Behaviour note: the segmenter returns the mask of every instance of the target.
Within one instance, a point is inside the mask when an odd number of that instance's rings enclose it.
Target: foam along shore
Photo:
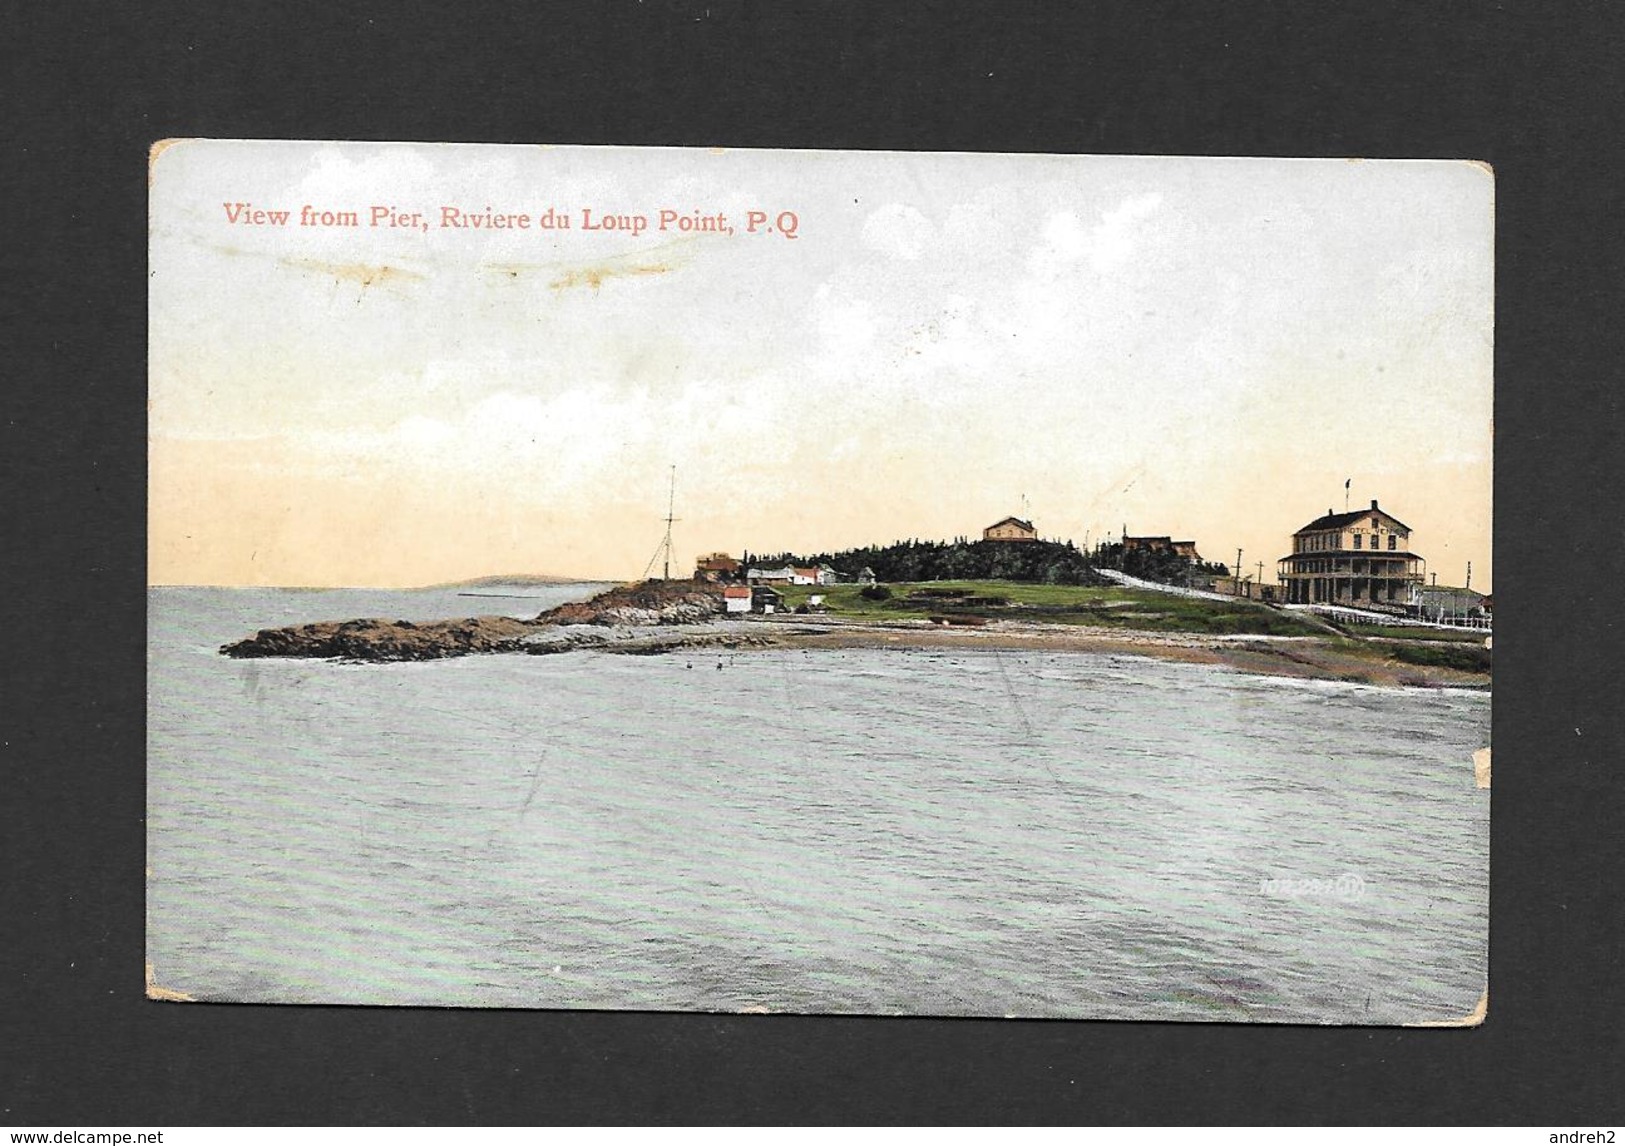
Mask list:
[[[1224,635],[1098,627],[1085,624],[989,619],[973,625],[945,624],[925,618],[874,619],[823,615],[725,616],[721,587],[701,582],[650,582],[613,588],[587,601],[566,604],[529,619],[487,616],[423,623],[371,619],[310,624],[265,630],[221,648],[223,654],[234,658],[284,657],[373,662],[417,661],[486,653],[552,654],[588,650],[644,656],[700,648],[837,648],[1040,650],[1147,656],[1230,667],[1240,671],[1380,685],[1487,688],[1490,680],[1486,656],[1483,668],[1417,662],[1400,654],[1413,641],[1346,639],[1335,635],[1305,636]]]

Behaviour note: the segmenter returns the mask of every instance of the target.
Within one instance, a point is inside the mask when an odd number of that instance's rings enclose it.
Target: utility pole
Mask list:
[[[1467,563],[1466,572],[1466,583],[1464,588],[1470,591],[1471,585],[1471,563],[1469,559]]]
[[[1235,572],[1236,580],[1239,582],[1241,578],[1241,561],[1243,550],[1238,546],[1236,559]]]

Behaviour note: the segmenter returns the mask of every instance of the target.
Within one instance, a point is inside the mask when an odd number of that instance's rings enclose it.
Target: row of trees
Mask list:
[[[1193,563],[1172,550],[1145,548],[1135,548],[1126,551],[1120,542],[1096,547],[1094,562],[1097,566],[1119,570],[1130,576],[1166,584],[1186,586],[1197,580],[1205,581],[1214,576],[1227,576],[1231,570],[1221,563],[1201,561]]]
[[[833,553],[745,555],[744,566],[777,567],[787,564],[802,566],[829,565],[847,578],[854,578],[867,566],[879,581],[907,581],[989,579],[1055,584],[1085,585],[1101,583],[1087,556],[1071,542],[995,542],[960,538],[951,542],[902,540],[883,546],[870,546]]]
[[[905,582],[909,581],[991,579],[1036,583],[1082,585],[1103,583],[1095,568],[1115,569],[1137,578],[1182,586],[1228,574],[1227,566],[1212,562],[1191,562],[1170,550],[1139,548],[1125,550],[1121,542],[1098,546],[1088,554],[1070,542],[1035,541],[1023,542],[973,541],[961,536],[950,542],[902,540],[883,546],[869,546],[836,552],[744,554],[742,568],[828,565],[850,580],[867,567],[879,581]]]

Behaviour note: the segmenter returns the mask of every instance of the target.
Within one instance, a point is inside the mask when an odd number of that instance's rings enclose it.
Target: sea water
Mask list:
[[[218,647],[263,627],[357,617],[427,620],[494,612],[526,617],[596,586],[485,588],[482,593],[155,588],[149,592],[148,951],[159,984],[200,999],[275,1002],[1389,1023],[1459,1019],[1486,988],[1489,793],[1474,786],[1471,752],[1490,743],[1489,694],[1296,680],[1130,656],[1037,651],[871,649],[487,656],[389,665],[224,658]]]

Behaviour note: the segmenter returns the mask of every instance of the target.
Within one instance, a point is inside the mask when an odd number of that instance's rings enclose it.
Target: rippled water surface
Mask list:
[[[506,655],[387,666],[222,658],[217,646],[266,626],[364,616],[425,620],[490,611],[526,615],[593,589],[572,585],[475,600],[445,592],[153,589],[149,595],[149,954],[162,985],[200,998],[259,1001],[1394,1023],[1462,1016],[1478,1001],[1486,977],[1489,792],[1474,788],[1470,753],[1490,742],[1488,695],[1295,681],[1125,656],[938,650],[763,651],[716,656]]]

